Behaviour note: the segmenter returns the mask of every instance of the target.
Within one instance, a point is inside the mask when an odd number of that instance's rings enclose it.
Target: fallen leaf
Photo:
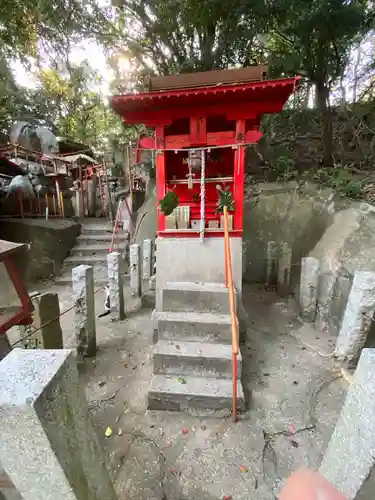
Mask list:
[[[291,440],[291,443],[294,448],[298,448],[299,446],[298,442],[297,442],[293,440]]]
[[[222,498],[222,500],[232,500],[233,496],[232,498],[232,495],[224,495]]]
[[[182,427],[182,433],[184,434],[188,434],[189,433],[189,429],[185,427]]]
[[[106,428],[105,435],[107,438],[111,436],[112,436],[113,432],[111,427],[109,426]]]
[[[99,387],[103,387],[106,383],[105,381],[100,381],[98,384]]]
[[[178,380],[181,384],[187,384],[186,379],[182,377],[179,377]]]
[[[290,432],[293,436],[295,434],[296,430],[295,426],[294,424],[290,424],[289,427]]]
[[[240,471],[240,472],[245,473],[249,472],[248,471],[248,468],[246,466],[242,465],[239,467]]]
[[[121,436],[123,433],[122,429],[120,427],[118,430],[118,436]]]

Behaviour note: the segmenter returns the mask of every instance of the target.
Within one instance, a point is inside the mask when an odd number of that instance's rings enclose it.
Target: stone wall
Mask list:
[[[17,264],[24,279],[30,283],[47,278],[57,272],[71,249],[75,244],[77,236],[80,234],[80,224],[74,221],[53,219],[48,220],[38,219],[0,219],[0,239],[31,244],[29,249],[17,258]]]
[[[291,291],[298,290],[300,273],[301,258],[307,255],[321,238],[327,228],[332,222],[331,206],[332,202],[332,192],[328,190],[321,191],[314,185],[302,188],[294,182],[284,184],[274,183],[256,185],[255,190],[259,193],[254,197],[245,196],[243,234],[243,276],[245,281],[265,283],[267,270],[267,250],[270,242],[275,242],[276,249],[280,249],[286,243],[292,254],[291,263]]]

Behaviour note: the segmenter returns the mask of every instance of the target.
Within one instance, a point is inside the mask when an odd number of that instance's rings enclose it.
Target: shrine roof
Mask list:
[[[261,103],[275,102],[281,107],[295,89],[299,77],[294,77],[274,80],[254,81],[247,83],[187,88],[128,94],[112,96],[111,107],[117,113],[127,122],[137,121],[147,111],[164,114],[169,110],[177,108],[186,108],[186,116],[189,116],[189,109],[204,106],[246,102],[257,102],[260,114],[270,111],[262,110]]]

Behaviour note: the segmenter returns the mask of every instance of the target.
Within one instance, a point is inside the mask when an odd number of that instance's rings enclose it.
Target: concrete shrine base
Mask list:
[[[222,237],[214,237],[206,238],[202,244],[198,238],[168,238],[158,237],[156,241],[156,309],[161,311],[161,300],[162,290],[166,282],[191,282],[224,283],[224,241]],[[232,270],[234,283],[239,298],[241,297],[242,289],[242,237],[234,237],[230,239],[232,263]]]

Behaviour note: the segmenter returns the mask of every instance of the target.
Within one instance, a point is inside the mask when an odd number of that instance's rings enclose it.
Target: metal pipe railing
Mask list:
[[[233,282],[231,254],[229,237],[228,222],[228,212],[227,207],[224,207],[224,243],[225,277],[225,285],[228,289],[229,301],[229,309],[231,318],[232,334],[232,419],[235,423],[237,419],[237,366],[238,344],[238,333],[236,312],[234,288]]]

